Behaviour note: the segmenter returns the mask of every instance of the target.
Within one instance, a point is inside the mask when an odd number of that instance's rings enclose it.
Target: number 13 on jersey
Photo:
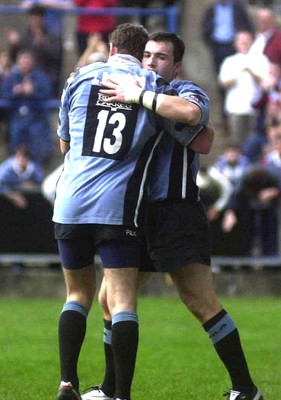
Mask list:
[[[127,153],[131,146],[135,130],[138,113],[139,105],[135,104],[109,103],[105,101],[105,96],[99,93],[101,86],[92,86],[91,92],[87,109],[87,113],[83,137],[83,147],[82,156],[91,156],[121,160]]]

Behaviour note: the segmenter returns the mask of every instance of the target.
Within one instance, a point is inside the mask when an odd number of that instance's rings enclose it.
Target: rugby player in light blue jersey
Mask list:
[[[57,185],[53,219],[66,286],[67,298],[59,320],[59,340],[61,379],[57,400],[80,400],[77,364],[86,329],[86,320],[95,292],[94,256],[97,252],[102,260],[107,288],[107,298],[112,321],[111,337],[116,379],[113,399],[129,400],[138,344],[138,319],[136,311],[137,295],[137,274],[140,263],[142,240],[138,227],[138,221],[148,166],[154,149],[163,136],[163,128],[174,131],[171,121],[158,116],[153,112],[160,107],[173,112],[174,118],[190,125],[204,124],[206,115],[201,105],[170,95],[176,93],[156,72],[143,70],[140,62],[148,36],[143,27],[122,23],[110,36],[110,56],[107,63],[83,67],[68,80],[62,96],[58,132],[61,150],[65,156],[63,170]],[[102,82],[117,78],[127,82],[130,76],[137,76],[142,86],[141,104],[123,104],[119,102],[108,103],[101,92]]]
[[[155,149],[148,173],[148,205],[146,213],[146,239],[148,243],[149,254],[157,271],[169,273],[184,304],[200,322],[208,334],[219,356],[223,362],[231,378],[232,388],[227,395],[228,400],[262,400],[263,396],[254,384],[251,378],[240,341],[237,328],[231,317],[223,308],[218,299],[213,287],[210,263],[210,253],[209,230],[206,214],[201,204],[196,178],[199,167],[199,152],[209,152],[213,135],[211,130],[204,130],[188,145],[182,145],[167,133],[163,137]],[[159,32],[151,35],[144,52],[143,64],[145,68],[155,71],[165,78],[183,99],[197,103],[200,108],[205,96],[201,88],[191,82],[175,79],[180,69],[184,50],[184,45],[181,39],[174,34]],[[105,351],[106,369],[103,383],[82,396],[83,400],[111,400],[114,389],[115,377],[110,345],[111,317],[107,306],[106,283],[103,282],[99,296],[99,300],[104,312]],[[113,95],[113,101],[125,101],[134,92],[134,101],[138,101],[139,88],[136,81],[131,80],[130,87],[109,83],[110,89],[102,92]],[[178,139],[185,143],[183,125],[177,125]],[[168,112],[163,107],[163,102],[156,111],[167,116]]]

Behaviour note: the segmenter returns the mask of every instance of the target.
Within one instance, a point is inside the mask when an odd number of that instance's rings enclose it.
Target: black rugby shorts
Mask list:
[[[179,202],[175,203],[158,202],[149,205],[147,211],[145,229],[148,251],[149,255],[153,262],[157,271],[162,272],[166,272],[195,263],[210,265],[210,256],[211,252],[209,224],[205,210],[201,202]]]

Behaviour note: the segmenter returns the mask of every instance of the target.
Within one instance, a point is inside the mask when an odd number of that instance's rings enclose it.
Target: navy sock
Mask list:
[[[224,364],[230,376],[232,383],[232,389],[246,393],[251,393],[254,385],[250,375],[245,356],[241,344],[238,330],[234,322],[230,316],[225,310],[223,310],[217,314],[203,325],[204,329],[208,332],[210,338],[220,358]]]
[[[113,397],[115,390],[115,372],[113,355],[112,350],[112,322],[104,319],[104,343],[105,363],[105,373],[102,385],[102,389],[105,394],[109,397]]]
[[[135,366],[138,343],[138,319],[136,314],[132,312],[120,312],[113,316],[112,323],[112,350],[114,358],[116,384],[114,397],[116,398],[130,400],[130,395]]]
[[[60,317],[58,335],[59,333],[59,347],[61,371],[61,380],[67,382],[71,382],[76,389],[79,389],[79,381],[77,371],[77,365],[82,343],[83,343],[86,331],[86,319],[88,311],[81,305],[75,302],[67,302],[64,306]]]

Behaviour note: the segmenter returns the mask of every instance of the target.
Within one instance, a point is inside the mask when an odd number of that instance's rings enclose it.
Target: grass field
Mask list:
[[[178,299],[161,297],[157,298],[141,297],[139,301],[140,341],[138,357],[132,395],[134,400],[210,400],[223,399],[222,395],[230,386],[229,378],[212,347],[207,336],[198,323],[185,309]],[[57,340],[57,322],[63,302],[56,300],[27,299],[20,300],[0,299],[0,341],[1,345],[0,356],[0,400],[55,400],[59,379],[59,370]],[[240,329],[240,333],[249,364],[255,381],[265,394],[265,400],[281,400],[280,388],[281,384],[281,298],[225,298],[222,303],[232,315]],[[88,331],[80,358],[79,369],[81,390],[101,382],[103,373],[102,316],[96,302],[88,319]]]

